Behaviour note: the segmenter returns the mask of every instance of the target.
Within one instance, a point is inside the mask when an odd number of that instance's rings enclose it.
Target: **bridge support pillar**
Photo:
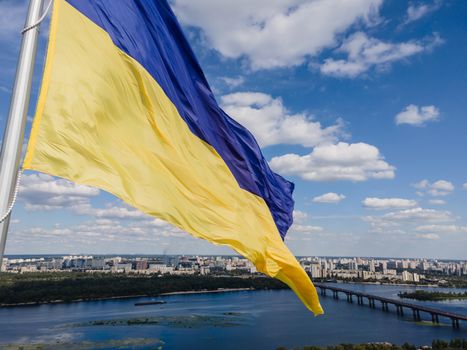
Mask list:
[[[438,315],[434,313],[431,314],[432,319],[432,323],[439,323]]]
[[[413,317],[415,321],[419,321],[420,319],[420,315],[419,310],[418,310],[414,308],[413,310],[412,308],[413,313]]]
[[[351,293],[347,293],[347,300],[349,303],[353,303],[353,298]]]
[[[385,311],[389,311],[388,303],[386,302],[382,302],[382,310]]]
[[[326,296],[326,289],[324,288],[322,288],[320,289],[321,293],[322,296]]]
[[[452,326],[454,329],[458,329],[460,328],[459,321],[458,319],[454,318],[452,318]]]
[[[403,307],[399,305],[396,305],[397,314],[401,316],[403,316]]]
[[[338,292],[337,291],[333,291],[333,297],[334,299],[338,299]]]

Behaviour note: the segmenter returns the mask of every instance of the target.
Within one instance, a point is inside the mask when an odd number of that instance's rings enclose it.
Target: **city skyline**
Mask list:
[[[257,269],[250,261],[240,256],[165,255],[153,256],[124,256],[64,255],[60,256],[12,257],[3,260],[0,271],[12,273],[36,273],[83,272],[92,273],[97,272],[154,275],[228,275],[258,275]],[[467,261],[446,261],[431,259],[403,259],[381,258],[343,257],[298,257],[300,264],[313,280],[332,279],[344,281],[363,282],[397,283],[404,282],[442,286],[448,283],[445,279],[467,276]]]
[[[467,5],[446,0],[394,4],[381,0],[361,0],[343,9],[334,3],[293,1],[293,5],[271,4],[266,12],[263,1],[255,0],[240,9],[227,1],[215,7],[211,1],[192,2],[184,0],[173,0],[172,4],[198,57],[219,102],[231,116],[249,128],[256,137],[273,169],[295,183],[295,223],[287,235],[286,243],[296,255],[373,256],[425,257],[464,259],[467,240],[467,163],[463,159],[467,143],[466,101],[462,97],[467,88],[466,53],[459,44],[467,32],[463,20]],[[39,173],[27,172],[23,177],[19,199],[13,214],[6,254],[70,253],[111,254],[126,252],[136,254],[186,253],[231,255],[232,251],[194,238],[159,220],[144,215],[100,190],[74,184]],[[5,49],[0,55],[0,128],[3,133],[20,40],[19,32],[25,19],[26,1],[7,1],[0,3],[0,12],[8,14],[0,23],[0,45]],[[47,23],[42,30],[32,101],[36,100],[48,29]],[[331,9],[333,21],[327,21]],[[262,23],[261,30],[253,23]],[[29,115],[34,113],[33,101]],[[318,29],[309,23],[319,23]]]

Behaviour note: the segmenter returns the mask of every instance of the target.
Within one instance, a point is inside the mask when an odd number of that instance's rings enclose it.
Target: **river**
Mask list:
[[[461,323],[461,330],[453,330],[448,319],[436,326],[428,322],[414,322],[409,312],[405,312],[405,317],[400,317],[392,310],[388,313],[380,310],[347,303],[344,297],[337,301],[329,296],[320,298],[326,314],[317,318],[306,310],[291,291],[248,291],[206,294],[172,295],[155,299],[167,301],[164,305],[134,306],[135,302],[154,300],[150,298],[140,298],[4,308],[0,308],[0,348],[6,348],[6,344],[16,343],[67,344],[65,348],[72,349],[69,344],[80,344],[83,349],[85,344],[91,348],[110,349],[119,346],[130,349],[229,349],[276,349],[282,345],[289,348],[308,345],[329,345],[343,343],[388,342],[399,344],[407,342],[419,345],[431,344],[432,339],[467,338],[467,323]],[[412,287],[358,284],[339,284],[340,287],[397,299],[397,292],[416,289]],[[417,302],[424,305],[467,315],[467,300],[439,302]],[[130,340],[131,345],[124,347],[124,340]],[[154,346],[159,339],[161,346]],[[111,345],[110,341],[122,342]],[[88,342],[99,344],[93,347]]]

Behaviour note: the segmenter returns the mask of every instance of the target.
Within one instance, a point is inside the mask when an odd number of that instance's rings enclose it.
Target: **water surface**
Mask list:
[[[342,297],[338,302],[330,297],[321,297],[326,314],[316,318],[302,305],[290,290],[278,291],[250,291],[211,294],[177,295],[160,297],[168,303],[162,305],[134,306],[135,302],[148,301],[152,298],[142,298],[5,308],[0,308],[0,346],[13,343],[94,342],[105,342],[110,340],[145,339],[162,340],[164,350],[179,349],[276,349],[281,346],[329,345],[338,343],[389,342],[400,344],[407,342],[419,345],[430,344],[433,339],[467,338],[467,324],[462,322],[460,331],[452,329],[449,320],[443,320],[441,325],[435,326],[428,322],[414,322],[409,312],[403,317],[397,316],[394,311],[387,313],[354,303],[350,304]],[[350,284],[340,284],[341,287],[397,299],[397,292],[405,290],[414,290],[415,287]],[[412,302],[467,315],[467,300],[439,302]],[[152,345],[140,345],[127,348],[154,349]],[[422,315],[428,321],[430,315]]]

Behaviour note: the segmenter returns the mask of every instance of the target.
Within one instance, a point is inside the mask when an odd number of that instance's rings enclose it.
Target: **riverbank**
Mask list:
[[[40,302],[30,302],[11,304],[0,304],[0,307],[12,307],[29,306],[33,306],[51,304],[78,303],[76,302],[102,301],[106,301],[124,299],[134,299],[148,297],[159,297],[163,296],[184,295],[204,294],[219,293],[239,292],[248,291],[255,291],[260,289],[248,288],[222,288],[215,290],[197,290],[162,293],[156,296],[152,295],[133,295],[119,296],[98,298],[88,299],[64,300],[55,300]]]
[[[239,291],[278,289],[287,289],[288,287],[280,281],[261,276],[257,276],[249,278],[235,277],[191,276],[138,276],[116,275],[89,275],[85,274],[61,279],[40,278],[43,276],[34,275],[29,279],[25,279],[23,275],[17,280],[12,280],[0,286],[0,307],[29,306],[43,304],[53,304],[77,302],[135,298],[140,297],[156,297],[166,295],[212,293],[221,293]]]

